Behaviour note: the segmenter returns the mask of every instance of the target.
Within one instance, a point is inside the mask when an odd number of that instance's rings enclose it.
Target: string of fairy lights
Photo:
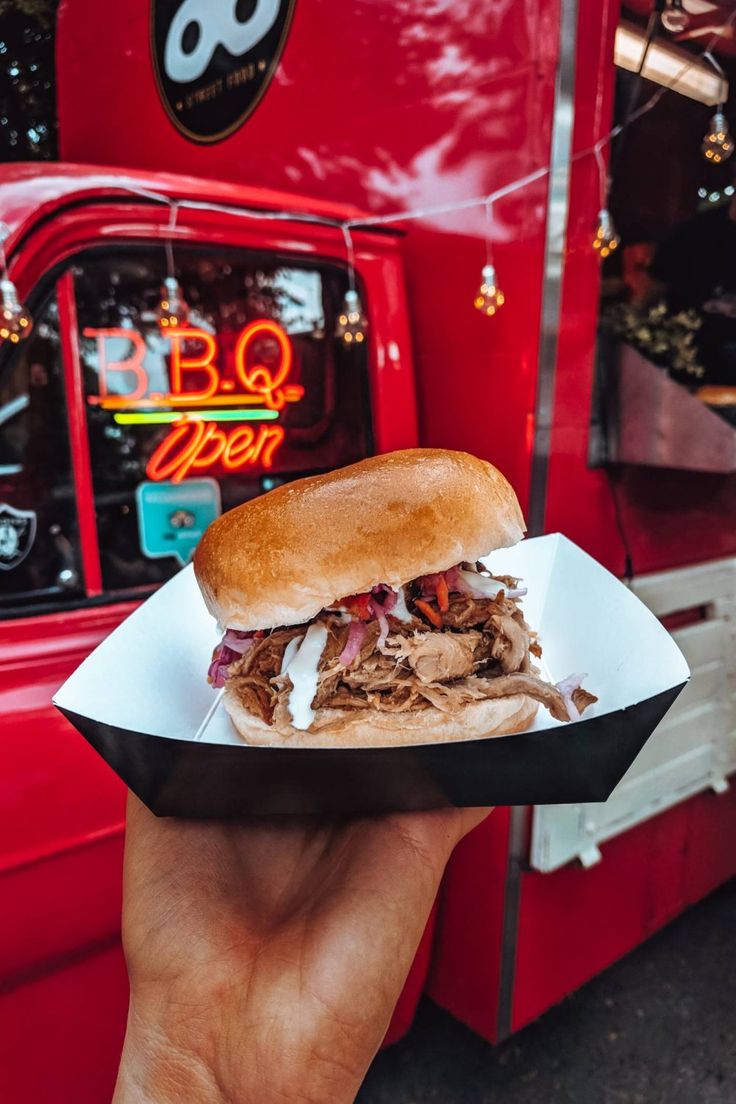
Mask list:
[[[177,277],[173,247],[180,208],[223,213],[265,222],[270,220],[319,224],[340,230],[344,238],[349,283],[336,319],[335,336],[346,346],[359,346],[365,341],[368,323],[357,286],[353,231],[426,219],[482,207],[485,212],[485,260],[481,268],[480,283],[472,301],[475,308],[490,318],[504,305],[505,295],[499,284],[493,257],[492,237],[494,205],[507,196],[547,178],[553,171],[549,163],[484,195],[455,202],[403,210],[378,216],[342,220],[293,211],[252,209],[205,201],[174,198],[164,193],[123,183],[117,186],[126,193],[169,206],[169,218],[165,233],[166,272],[155,317],[162,332],[186,325],[190,311]],[[673,89],[693,65],[706,61],[724,79],[724,71],[711,52],[718,41],[732,26],[736,18],[736,7],[722,26],[717,28],[702,51],[691,56],[668,83],[659,88],[646,102],[629,114],[624,123],[614,127],[591,146],[571,156],[571,164],[593,156],[599,173],[600,205],[591,247],[602,260],[608,257],[621,243],[608,207],[611,182],[603,151],[611,142],[656,105],[664,94]],[[17,344],[30,335],[34,321],[9,275],[4,245],[10,229],[0,222],[0,343]],[[735,148],[725,115],[725,104],[718,103],[700,149],[706,162],[719,165],[731,157]],[[666,31],[677,34],[686,28],[690,17],[680,0],[667,0],[658,18]],[[637,74],[641,78],[651,38],[643,51]]]

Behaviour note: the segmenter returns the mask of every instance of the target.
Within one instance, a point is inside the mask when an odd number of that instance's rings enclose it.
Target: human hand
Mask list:
[[[460,838],[484,819],[489,810],[443,810],[337,821],[278,818],[231,822],[157,820],[132,794],[129,800],[125,858],[123,936],[131,987],[128,1026],[114,1104],[285,1104],[351,1104],[383,1038],[427,920],[448,857]]]

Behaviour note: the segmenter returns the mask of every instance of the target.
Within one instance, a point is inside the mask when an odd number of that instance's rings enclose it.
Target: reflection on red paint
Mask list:
[[[190,474],[208,470],[218,464],[229,472],[257,466],[267,469],[272,467],[274,456],[286,436],[283,427],[277,425],[237,426],[229,431],[221,430],[216,423],[183,416],[153,452],[146,469],[147,477],[153,481],[170,480],[179,483]]]
[[[527,412],[525,422],[525,446],[528,455],[532,455],[534,445],[536,421],[534,412]]]

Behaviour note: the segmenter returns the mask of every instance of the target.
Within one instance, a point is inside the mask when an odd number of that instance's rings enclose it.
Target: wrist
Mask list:
[[[131,999],[125,1038],[114,1096],[112,1104],[178,1104],[185,1099],[188,1104],[233,1104],[220,1093],[215,1073],[205,1057],[166,1029],[164,1018],[149,1014],[143,1015]]]
[[[281,1037],[276,1030],[263,1039],[256,1020],[253,1032],[233,1031],[214,1013],[218,1002],[212,997],[205,1006],[158,999],[157,993],[145,992],[145,997],[131,994],[125,1040],[112,1104],[222,1104],[282,1104],[287,1100],[297,1104],[352,1104],[376,1047],[370,1046],[370,1056],[359,1055],[354,1068],[326,1053],[319,1039],[311,1045],[294,1048],[288,1029]]]

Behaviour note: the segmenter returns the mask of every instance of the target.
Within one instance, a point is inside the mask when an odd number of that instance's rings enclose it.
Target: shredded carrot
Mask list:
[[[440,575],[436,587],[436,594],[438,606],[440,611],[444,612],[449,609],[449,594],[447,582],[444,575]]]
[[[440,613],[432,608],[427,602],[421,599],[416,599],[414,604],[430,621],[436,628],[442,628],[442,618]]]

